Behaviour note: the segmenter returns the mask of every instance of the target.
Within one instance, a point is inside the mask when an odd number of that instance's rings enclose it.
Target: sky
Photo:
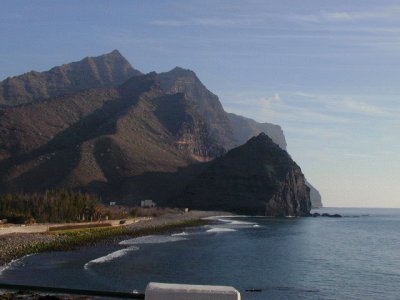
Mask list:
[[[43,71],[54,66],[109,52],[116,48],[141,72],[163,72],[178,66],[194,70],[203,83],[219,97],[226,111],[243,115],[259,121],[279,124],[284,131],[288,145],[288,151],[311,183],[320,191],[324,205],[331,207],[400,207],[400,83],[400,1],[380,0],[310,0],[188,1],[91,0],[37,1],[2,0],[0,15],[0,80],[32,70]]]

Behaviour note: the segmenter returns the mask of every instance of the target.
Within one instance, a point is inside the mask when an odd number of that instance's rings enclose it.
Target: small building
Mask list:
[[[110,207],[111,206],[115,206],[116,204],[116,202],[109,202]]]
[[[147,208],[156,207],[156,203],[154,202],[152,201],[154,200],[142,200],[141,203],[141,207]]]

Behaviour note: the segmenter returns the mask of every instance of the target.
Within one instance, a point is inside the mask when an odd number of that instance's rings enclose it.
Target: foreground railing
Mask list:
[[[60,288],[50,287],[34,286],[24,285],[4,284],[0,283],[0,290],[20,291],[27,292],[49,293],[56,294],[63,294],[78,295],[87,296],[110,297],[116,298],[139,299],[145,299],[145,294],[139,293],[130,293],[118,292],[104,291],[90,290],[80,289]]]
[[[192,299],[203,300],[240,300],[241,298],[240,293],[235,288],[228,286],[195,285],[175,284],[171,284],[150,282],[147,286],[145,294],[139,293],[129,293],[105,291],[63,288],[46,287],[22,285],[6,284],[0,284],[0,290],[9,290],[21,292],[32,292],[56,294],[62,294],[88,296],[103,297],[137,299],[156,300],[188,300]]]

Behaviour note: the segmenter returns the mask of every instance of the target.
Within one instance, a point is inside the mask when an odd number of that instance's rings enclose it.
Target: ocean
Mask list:
[[[245,299],[400,299],[400,209],[323,208],[315,211],[341,214],[344,218],[276,218],[254,217],[218,217],[220,224],[188,229],[174,234],[143,237],[123,241],[117,245],[105,245],[83,248],[71,251],[44,253],[31,255],[16,261],[0,271],[0,283],[8,283],[130,292],[134,290],[143,292],[149,281],[173,283],[229,285],[238,289]],[[260,289],[260,292],[245,292],[250,289]]]

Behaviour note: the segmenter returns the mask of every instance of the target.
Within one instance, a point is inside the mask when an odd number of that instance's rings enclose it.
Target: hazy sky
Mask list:
[[[373,0],[331,1],[316,0],[202,1],[82,1],[3,1],[0,13],[0,79],[32,70],[42,71],[54,66],[118,49],[138,70],[163,72],[177,66],[193,69],[209,89],[218,95],[226,110],[247,116],[261,122],[271,122],[281,125],[285,133],[289,151],[308,178],[320,191],[326,206],[400,207],[400,103],[400,1]]]

